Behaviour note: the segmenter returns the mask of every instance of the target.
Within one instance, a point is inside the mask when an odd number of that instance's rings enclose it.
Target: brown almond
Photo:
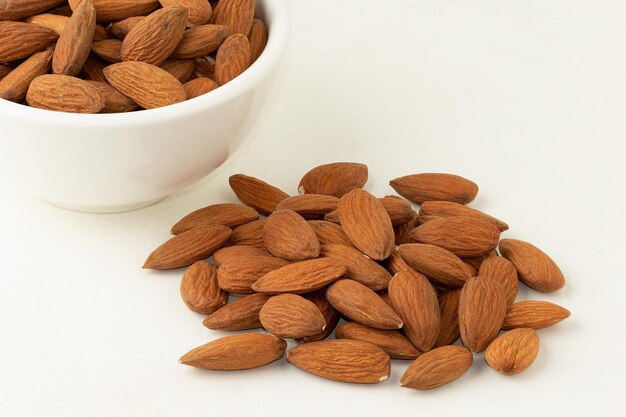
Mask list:
[[[298,188],[299,194],[319,194],[332,195],[340,198],[341,197],[354,189],[362,188],[368,179],[368,169],[366,165],[358,163],[341,162],[317,166],[305,174],[300,181]]]
[[[247,256],[236,259],[229,260],[221,264],[218,270],[218,280],[220,288],[230,293],[241,294],[253,293],[252,285],[259,279],[268,273],[289,264],[289,262],[285,260],[268,256],[254,256]]]
[[[554,261],[546,254],[538,248],[530,243],[519,240],[511,239],[503,239],[499,245],[499,249],[502,256],[512,262],[518,272],[520,280],[529,287],[537,291],[544,292],[552,292],[562,288],[565,284],[565,279],[561,271]]]
[[[499,256],[496,250],[493,250],[493,251],[485,255],[484,255],[477,257],[465,257],[461,258],[465,263],[471,265],[475,270],[479,270],[480,267],[483,261],[489,257],[495,256]]]
[[[8,20],[9,21],[17,21],[36,15],[60,5],[66,1],[64,0],[2,0],[0,3],[0,21]]]
[[[215,62],[215,72],[214,76],[215,80],[219,85],[223,85],[231,81],[245,71],[251,64],[251,55],[249,42],[246,36],[239,34],[231,35],[222,42],[217,51]]]
[[[0,63],[6,63],[29,57],[32,55],[49,47],[58,37],[57,33],[47,27],[32,23],[17,22],[9,21],[0,21]]]
[[[451,252],[460,257],[475,257],[487,254],[492,251],[497,247],[500,236],[499,230],[490,223],[482,220],[471,218],[461,218],[452,217],[437,219],[417,227],[410,232],[411,239],[419,243],[423,243],[435,245],[443,248]]]
[[[489,366],[495,370],[505,375],[512,375],[517,374],[525,370],[534,362],[539,350],[539,339],[535,330],[528,328],[519,328],[504,333],[496,338],[489,346],[485,353],[485,359]]]
[[[272,297],[265,303],[260,312],[259,317],[264,329],[278,337],[287,338],[300,338],[317,334],[325,329],[326,323],[322,314],[312,302],[298,295],[290,294],[280,294]]]
[[[201,369],[214,370],[242,370],[255,368],[266,365],[283,357],[287,346],[285,341],[272,335],[253,333],[248,333],[223,337],[194,349],[181,357],[180,363]]]
[[[429,277],[433,282],[446,287],[462,287],[468,279],[472,276],[472,272],[463,262],[463,261],[451,252],[435,245],[412,243],[398,246],[396,250],[409,267]]]
[[[411,205],[401,198],[394,196],[387,196],[379,199],[389,216],[393,226],[398,226],[410,222],[416,215]],[[325,215],[323,219],[336,223],[340,223],[338,213],[336,210]],[[306,194],[301,197],[307,196]]]
[[[201,58],[197,58],[194,60],[195,62],[194,70],[190,78],[192,79],[197,78],[206,78],[214,80],[215,63],[212,57],[203,57]]]
[[[122,41],[132,29],[140,22],[146,17],[144,16],[133,16],[118,22],[114,22],[108,27],[108,31],[116,37]]]
[[[315,334],[295,339],[299,343],[308,343],[325,339],[333,333],[340,319],[340,315],[328,301],[325,296],[325,291],[324,289],[303,295],[303,297],[310,301],[318,308],[325,320],[326,325],[323,330]]]
[[[99,57],[104,60],[110,63],[118,63],[122,61],[121,52],[122,45],[122,41],[118,39],[108,39],[94,42],[91,46],[92,51]]]
[[[183,7],[167,7],[155,11],[135,25],[123,40],[121,51],[121,56],[123,61],[139,61],[148,63],[157,66],[162,64],[172,53],[182,39],[185,32],[187,21],[187,9]]]
[[[254,256],[270,256],[269,252],[264,249],[260,249],[252,246],[244,245],[236,245],[232,246],[228,246],[220,249],[213,254],[213,262],[215,266],[219,268],[221,264],[232,260],[236,260],[241,257]]]
[[[259,313],[262,307],[271,296],[263,294],[253,294],[248,296],[242,297],[220,308],[203,321],[204,326],[212,330],[231,331],[236,331],[256,329],[262,327],[259,317]]]
[[[177,58],[196,58],[205,56],[214,53],[229,36],[228,26],[207,24],[207,25],[197,26],[186,30],[182,38],[172,53],[172,57]]]
[[[385,303],[375,292],[354,280],[346,279],[340,279],[331,284],[326,292],[326,297],[333,307],[338,311],[347,317],[355,321],[368,326],[380,329],[397,329],[402,328],[403,322],[396,312]]]
[[[459,325],[461,338],[464,345],[474,352],[482,352],[497,337],[507,311],[507,303],[504,293],[500,284],[488,278],[473,277],[468,280],[462,290],[459,301]]]
[[[224,203],[214,204],[194,211],[184,217],[173,226],[171,230],[172,234],[178,234],[200,225],[217,224],[233,228],[259,219],[259,214],[253,208],[240,204]]]
[[[414,228],[418,226],[418,216],[413,212],[414,217],[406,223],[398,225],[394,227],[395,240],[395,244],[399,245],[411,242],[410,235],[410,231],[414,229]]]
[[[477,218],[491,223],[498,228],[500,232],[508,230],[508,225],[496,218],[486,214],[481,211],[474,209],[458,203],[447,201],[426,201],[421,204],[420,208],[419,215],[424,215],[442,217],[466,217]]]
[[[263,238],[263,234],[265,219],[261,220],[256,220],[246,224],[244,224],[234,229],[231,238],[230,244],[235,245],[244,245],[253,246],[261,249],[265,249],[265,246]]]
[[[353,246],[352,243],[347,236],[340,225],[326,221],[320,220],[310,220],[309,223],[313,228],[321,244],[330,243],[343,244],[341,245]]]
[[[210,3],[206,0],[159,0],[164,9],[166,7],[181,6],[186,8],[188,12],[188,20],[190,24],[195,26],[207,24],[210,20],[212,15],[212,8]]]
[[[325,378],[342,382],[375,384],[388,379],[390,372],[390,358],[381,348],[370,343],[355,340],[344,339],[340,340],[330,340],[320,341],[304,344],[288,351],[287,361],[304,371]]]
[[[231,34],[242,34],[246,37],[249,33],[253,23],[255,8],[255,0],[220,0],[215,8],[212,16],[211,23],[228,26]]]
[[[323,257],[333,259],[343,264],[347,268],[346,276],[360,283],[373,290],[378,290],[387,288],[391,275],[383,267],[366,256],[357,249],[351,246],[340,244],[327,243],[322,245],[320,255]]]
[[[245,204],[254,208],[262,214],[267,215],[274,211],[280,202],[289,197],[289,195],[281,190],[259,179],[241,174],[237,174],[229,177],[229,182],[230,186],[240,200]]]
[[[451,382],[463,375],[470,367],[473,361],[473,355],[467,348],[460,346],[443,346],[423,354],[411,363],[401,378],[400,385],[404,387],[422,390],[436,388]]]
[[[138,105],[133,101],[114,88],[114,87],[104,82],[85,80],[91,85],[95,87],[100,91],[104,98],[105,104],[104,108],[101,111],[101,113],[116,113],[129,112],[137,109]]]
[[[93,41],[99,41],[113,38],[106,29],[102,25],[98,24],[96,24],[94,32]]]
[[[225,244],[228,240],[231,234],[231,229],[220,225],[207,225],[192,229],[173,237],[164,243],[151,253],[144,264],[143,268],[150,269],[174,269],[190,265],[198,261],[208,258],[214,252]]]
[[[217,272],[214,266],[205,260],[197,262],[190,266],[183,276],[181,283],[180,290],[181,295],[184,302],[188,308],[195,312],[203,314],[210,314],[226,304],[228,300],[228,294],[219,288],[217,278]]]
[[[396,274],[389,283],[388,292],[394,309],[402,319],[404,323],[404,332],[416,348],[423,352],[430,350],[436,343],[440,330],[440,313],[437,295],[432,286],[424,276],[416,272],[403,271]]]
[[[509,306],[514,303],[518,292],[518,276],[516,268],[511,262],[504,258],[499,256],[493,256],[485,259],[481,264],[478,274],[480,277],[492,279],[499,283],[502,287]]]
[[[314,231],[304,218],[292,210],[283,210],[274,211],[266,220],[264,228],[264,241],[266,249],[274,256],[290,260],[301,260],[315,258],[319,256],[320,252],[320,244]]]
[[[416,271],[408,265],[404,260],[399,253],[399,247],[394,251],[393,251],[390,257],[385,260],[384,264],[387,270],[390,272],[392,276],[402,271]]]
[[[158,0],[94,0],[94,4],[96,9],[98,22],[114,22],[119,21],[136,16],[144,16],[149,14],[158,8],[160,4]],[[82,0],[69,0],[70,7],[75,10]]]
[[[252,60],[253,64],[259,57],[265,48],[268,40],[268,30],[265,24],[262,20],[258,19],[254,19],[248,36],[251,52]]]
[[[461,290],[462,289],[458,288],[441,292],[438,297],[440,314],[440,330],[435,347],[454,344],[460,338],[460,333],[458,319],[458,309]]]
[[[5,76],[4,78],[0,77],[0,98],[15,102],[20,103],[25,99],[28,89],[32,81],[39,76],[46,74],[50,71],[53,54],[53,47],[50,47],[42,52],[36,53],[22,63]]]
[[[361,189],[355,189],[341,197],[338,207],[338,212],[342,227],[354,245],[365,254],[375,260],[382,260],[388,258],[394,248],[395,237],[391,221],[381,202],[371,194]]]
[[[192,60],[187,60],[169,59],[159,66],[163,69],[175,77],[178,81],[182,83],[186,83],[189,79],[194,70],[195,66],[195,62]],[[186,87],[184,87],[188,98],[190,98]]]
[[[35,15],[26,19],[26,22],[38,24],[47,27],[51,29],[59,35],[62,33],[67,23],[69,22],[70,18],[66,16],[62,16],[49,13],[44,13],[42,14]]]
[[[145,109],[149,109],[161,107],[177,103],[186,100],[185,92],[181,83],[169,73],[158,67],[142,62],[130,61],[110,65],[104,69],[104,74],[111,85]]]
[[[105,62],[92,52],[88,57],[84,65],[81,74],[78,76],[86,80],[96,81],[104,83],[107,83],[103,70],[107,64]]]
[[[429,222],[430,221],[436,220],[442,218],[438,216],[428,215],[418,215],[417,220],[417,225],[421,225]]]
[[[336,328],[336,339],[345,339],[358,340],[371,343],[379,347],[389,355],[391,359],[416,359],[421,353],[413,346],[409,340],[398,331],[392,330],[383,330],[372,328],[358,323],[350,322]]]
[[[423,173],[401,177],[390,181],[391,187],[402,196],[418,204],[421,204],[426,201],[450,201],[462,204],[466,204],[474,200],[478,191],[478,186],[473,182],[462,177],[456,175],[440,173]]]
[[[84,0],[75,10],[58,39],[54,52],[52,67],[53,73],[74,76],[79,74],[90,52],[94,36],[96,24],[96,12],[94,6],[93,0]]]
[[[99,113],[105,106],[104,98],[98,89],[92,86],[87,82],[77,78],[61,75],[46,74],[36,77],[30,84],[26,97],[27,103],[32,107],[55,111],[81,113]]]
[[[301,294],[314,291],[327,285],[345,274],[346,270],[345,266],[335,260],[324,258],[303,261],[290,264],[268,273],[254,283],[251,288],[255,291],[271,294],[290,293]]]
[[[187,82],[184,86],[188,100],[198,97],[214,90],[220,86],[216,82],[211,79],[202,77],[201,78],[197,78]]]
[[[321,219],[326,214],[337,209],[339,198],[334,196],[317,194],[304,194],[287,198],[279,203],[276,209],[288,209],[296,212],[306,219]]]
[[[535,329],[539,329],[551,326],[569,317],[571,313],[566,309],[553,303],[545,301],[521,301],[515,303],[508,308],[502,327],[506,330],[525,327]]]

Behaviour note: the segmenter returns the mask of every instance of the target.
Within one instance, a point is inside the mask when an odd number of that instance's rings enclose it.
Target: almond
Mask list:
[[[474,352],[483,352],[491,342],[498,334],[507,311],[507,303],[504,293],[500,284],[488,278],[473,277],[468,280],[462,290],[459,301],[459,320],[460,334],[464,345]]]
[[[149,109],[171,105],[186,100],[185,92],[181,83],[169,73],[158,67],[143,62],[131,61],[110,65],[104,69],[104,74],[111,85],[145,109]]]
[[[46,74],[50,71],[53,54],[53,47],[50,47],[42,52],[36,53],[22,63],[9,73],[3,78],[0,77],[0,98],[19,103],[25,99],[28,89],[32,81],[39,76]]]
[[[421,204],[426,201],[450,201],[462,204],[466,204],[474,200],[478,191],[478,186],[473,182],[462,177],[455,175],[440,173],[423,173],[401,177],[390,181],[390,185],[402,196],[418,204]]]
[[[208,258],[215,251],[225,244],[228,240],[231,234],[231,230],[225,226],[217,225],[207,225],[192,229],[173,237],[164,243],[151,253],[147,259],[143,267],[149,269],[174,269],[190,265],[198,261]]]
[[[365,254],[375,260],[382,260],[388,258],[394,248],[395,238],[391,221],[381,202],[365,190],[355,189],[341,197],[338,207],[338,212],[342,227],[354,245]]]
[[[441,292],[438,298],[439,302],[440,318],[440,329],[437,341],[435,347],[454,344],[460,338],[460,333],[458,319],[458,309],[461,290],[462,289],[458,288]]]
[[[192,60],[174,59],[166,60],[160,67],[175,77],[178,81],[182,83],[186,83],[189,79],[195,68],[195,62]],[[184,87],[186,92],[187,98],[190,98],[186,87]]]
[[[36,77],[30,84],[26,97],[27,102],[30,106],[48,110],[79,113],[97,113],[103,109],[105,104],[104,98],[98,89],[92,86],[85,81],[70,76],[46,74]]]
[[[347,317],[355,321],[368,326],[380,329],[397,329],[402,328],[403,324],[402,320],[375,292],[354,280],[346,279],[340,279],[331,284],[326,292],[326,297],[334,308]]]
[[[246,36],[239,34],[235,34],[230,36],[222,42],[217,52],[215,63],[215,80],[218,84],[223,85],[231,81],[245,71],[251,64],[251,55],[249,42]]]
[[[29,57],[35,53],[43,50],[49,47],[58,37],[57,33],[51,29],[37,24],[20,22],[6,21],[0,21],[0,63],[6,63]]]
[[[499,249],[502,256],[512,262],[519,274],[519,278],[524,284],[537,291],[544,292],[553,292],[563,287],[565,283],[565,279],[561,271],[554,261],[546,254],[538,248],[531,244],[520,240],[510,239],[503,239],[499,245]]]
[[[319,194],[332,195],[337,197],[341,197],[354,189],[362,188],[368,179],[368,169],[366,165],[358,163],[340,162],[321,165],[307,172],[300,181],[298,188],[300,194]]]
[[[379,347],[393,359],[416,359],[421,353],[413,346],[409,340],[398,331],[390,330],[382,330],[369,327],[358,323],[351,322],[339,326],[336,330],[336,339],[345,339],[358,340],[371,343]]]
[[[218,280],[220,288],[230,293],[243,294],[254,292],[252,285],[259,279],[269,272],[281,268],[289,263],[288,261],[270,256],[245,256],[237,259],[229,260],[219,266],[218,273]]]
[[[481,277],[491,279],[499,283],[502,287],[509,306],[514,303],[518,292],[518,276],[516,268],[511,262],[504,258],[499,256],[493,256],[487,258],[481,263],[478,275]]]
[[[107,39],[100,41],[95,41],[91,46],[93,52],[98,56],[104,60],[110,63],[117,63],[122,61],[121,52],[122,45],[122,41],[115,39]]]
[[[260,312],[259,317],[263,327],[271,333],[278,337],[289,338],[300,338],[317,334],[325,329],[326,323],[322,314],[312,302],[300,296],[292,294],[280,294],[272,297],[265,303]]]
[[[558,305],[545,301],[521,301],[515,303],[509,307],[501,327],[506,330],[525,327],[529,328],[538,329],[548,327],[561,321],[570,316],[571,313],[566,309]]]
[[[209,23],[212,15],[212,8],[210,3],[206,0],[160,0],[161,5],[164,7],[182,6],[186,8],[188,12],[188,20],[190,24],[195,26],[202,25]]]
[[[240,34],[247,36],[252,26],[255,9],[255,0],[220,0],[214,10],[211,22],[215,24],[224,25],[228,26],[231,34]]]
[[[173,52],[171,57],[178,58],[196,58],[211,54],[216,51],[224,41],[228,38],[229,34],[228,27],[221,25],[210,25],[197,26],[187,30]]]
[[[473,355],[467,348],[459,346],[443,346],[423,354],[410,364],[401,379],[400,386],[422,390],[436,388],[451,382],[463,375],[470,367],[473,361]]]
[[[252,333],[247,333],[223,337],[192,350],[180,358],[180,363],[202,369],[213,370],[239,370],[255,368],[266,365],[283,357],[287,346],[286,341],[271,335]]]
[[[490,223],[482,220],[471,218],[460,218],[453,217],[434,220],[417,227],[410,232],[411,239],[420,243],[432,244],[446,249],[460,257],[475,257],[487,254],[492,251],[497,247],[500,236],[499,230]]]
[[[333,223],[321,220],[310,220],[309,223],[313,228],[321,244],[330,243],[335,243],[349,246],[353,246],[352,243],[347,236],[340,225]]]
[[[395,244],[399,245],[411,242],[410,235],[410,231],[417,227],[419,223],[418,220],[418,216],[413,212],[414,217],[406,223],[398,225],[394,227],[395,240]]]
[[[318,257],[320,252],[320,244],[313,229],[302,217],[292,210],[283,210],[274,211],[266,220],[264,228],[264,241],[266,249],[274,256],[290,260],[302,260]]]
[[[144,16],[133,16],[118,22],[114,22],[108,27],[108,31],[116,37],[122,41],[132,29],[140,22],[146,17]]]
[[[262,20],[258,19],[254,19],[248,36],[251,52],[252,62],[256,61],[264,50],[268,40],[268,30],[265,24]]]
[[[96,9],[98,22],[113,22],[123,20],[131,17],[148,15],[160,6],[159,0],[94,0],[94,4]],[[82,0],[69,0],[70,6],[74,11]]]
[[[399,247],[398,246],[394,252],[391,255],[384,263],[387,270],[393,275],[397,274],[398,272],[405,271],[416,271],[408,265],[403,259],[399,253]]]
[[[53,8],[64,3],[66,0],[4,0],[0,2],[0,21],[9,20],[18,21],[43,12]]]
[[[180,292],[184,302],[192,311],[203,314],[210,314],[226,304],[228,300],[228,294],[219,288],[217,278],[217,272],[214,266],[205,260],[197,262],[190,266],[183,276],[180,288]]]
[[[288,209],[296,212],[306,219],[321,219],[326,214],[337,209],[339,198],[334,196],[317,194],[305,194],[287,198],[279,203],[276,209]]]
[[[416,214],[410,204],[401,198],[393,196],[388,196],[379,199],[389,216],[393,226],[398,226],[410,222],[416,215]],[[338,211],[334,211],[324,215],[324,219],[335,223],[339,223]],[[301,197],[307,196],[306,194]]]
[[[237,174],[229,177],[229,183],[232,189],[240,200],[245,204],[254,208],[262,214],[267,215],[274,211],[279,203],[290,196],[285,192],[259,179],[241,174]]]
[[[337,381],[355,383],[378,383],[388,379],[390,372],[390,360],[388,355],[381,349],[373,344],[355,340],[344,339],[336,340],[321,341],[304,344],[292,349],[288,353],[287,360],[295,366],[311,374]]]
[[[101,113],[116,113],[129,112],[137,109],[138,105],[133,101],[105,82],[93,81],[87,80],[86,82],[95,87],[100,91],[104,98],[105,104],[104,108],[101,111]]]
[[[388,291],[394,310],[398,312],[404,323],[404,332],[416,348],[423,352],[430,350],[436,343],[440,330],[440,314],[437,296],[432,286],[424,276],[416,272],[403,271],[396,274],[389,283]]]
[[[198,97],[205,94],[218,88],[219,86],[216,82],[208,78],[201,77],[203,78],[197,78],[188,82],[184,84],[184,86],[188,100]]]
[[[218,224],[229,227],[236,227],[259,219],[259,214],[254,209],[244,205],[229,203],[223,203],[219,204],[214,204],[194,211],[184,217],[173,226],[171,230],[172,234],[178,234],[201,225],[214,224]]]
[[[469,278],[473,275],[471,270],[463,262],[463,261],[451,252],[440,247],[428,244],[413,244],[404,244],[397,247],[397,252],[409,267],[427,276],[434,282],[440,285],[448,287],[462,287]]]
[[[244,245],[253,246],[258,248],[265,249],[265,246],[263,238],[263,233],[265,220],[256,220],[240,226],[234,229],[231,238],[230,244],[237,245]]]
[[[52,65],[53,73],[74,76],[79,74],[90,52],[94,36],[96,23],[96,12],[94,7],[93,0],[84,0],[76,9],[69,20],[59,38],[55,47]]]
[[[539,347],[539,339],[535,330],[528,328],[519,328],[507,332],[499,336],[490,344],[485,353],[485,359],[489,366],[499,372],[506,375],[513,375],[521,372],[528,368],[534,361],[538,353]]]
[[[215,63],[212,57],[203,57],[201,58],[195,58],[195,66],[191,78],[203,78],[201,77],[208,78],[214,81],[215,77],[214,75],[215,69]]]
[[[96,24],[94,32],[93,41],[99,41],[113,38],[106,29],[102,25],[98,24]]]
[[[44,13],[29,17],[25,22],[38,24],[47,27],[51,29],[60,36],[64,29],[70,18],[66,16],[62,16],[49,13]]]
[[[354,247],[341,244],[326,243],[321,246],[321,256],[327,258],[333,259],[344,265],[347,269],[346,276],[360,283],[373,290],[378,290],[387,288],[391,275],[381,266],[363,254]]]
[[[268,273],[254,283],[251,288],[255,291],[271,294],[290,293],[300,294],[314,291],[327,285],[346,273],[346,268],[340,263],[331,259],[322,258],[303,261],[290,264]]]
[[[328,301],[325,296],[325,292],[324,289],[303,295],[303,297],[310,301],[318,308],[325,320],[326,325],[324,329],[321,331],[312,335],[295,339],[299,343],[308,343],[325,339],[333,333],[340,319],[340,315]]]
[[[172,53],[183,37],[187,22],[187,9],[183,7],[165,7],[165,8],[157,10],[135,25],[123,40],[121,51],[122,60],[127,61],[141,61],[158,66],[162,64]]]
[[[253,294],[238,299],[220,308],[204,320],[203,323],[208,329],[227,331],[237,331],[255,329],[262,327],[259,317],[260,310],[270,296],[263,294]]]
[[[494,250],[489,253],[488,254],[477,257],[465,257],[461,258],[463,262],[472,266],[475,270],[479,269],[483,261],[488,258],[494,256],[499,256],[496,250]]]
[[[242,245],[235,245],[222,248],[217,251],[213,254],[213,262],[215,266],[219,268],[223,263],[233,260],[236,260],[242,257],[253,256],[270,256],[269,252],[264,249],[260,249],[252,246]]]
[[[420,207],[419,215],[424,215],[442,217],[469,217],[483,220],[493,224],[501,232],[508,230],[508,225],[494,217],[486,214],[481,211],[474,209],[458,203],[447,201],[424,201]]]

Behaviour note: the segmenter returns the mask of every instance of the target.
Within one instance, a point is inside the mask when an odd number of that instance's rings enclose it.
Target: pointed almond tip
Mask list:
[[[384,375],[379,378],[379,382],[381,382],[387,380],[389,377],[388,373],[387,375]]]

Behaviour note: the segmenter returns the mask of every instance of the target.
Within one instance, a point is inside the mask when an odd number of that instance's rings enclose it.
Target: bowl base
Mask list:
[[[47,200],[42,198],[41,200],[54,206],[72,211],[88,213],[119,213],[133,211],[150,206],[164,199],[164,196],[156,199],[124,205],[101,206],[99,205],[79,205]]]

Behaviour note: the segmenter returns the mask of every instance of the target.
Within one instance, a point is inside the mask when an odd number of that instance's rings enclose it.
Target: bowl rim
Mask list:
[[[268,42],[263,52],[255,62],[245,71],[233,80],[208,94],[168,106],[154,109],[122,113],[110,113],[86,114],[63,112],[35,108],[6,100],[0,99],[0,117],[7,117],[20,120],[26,123],[33,122],[44,122],[51,125],[57,125],[79,127],[104,127],[126,125],[134,126],[153,123],[155,119],[163,122],[217,107],[248,90],[261,80],[265,79],[268,73],[275,70],[287,43],[288,37],[288,20],[286,4],[284,0],[257,0],[257,8],[261,8],[262,12],[265,16],[264,22],[271,21],[268,25]]]

